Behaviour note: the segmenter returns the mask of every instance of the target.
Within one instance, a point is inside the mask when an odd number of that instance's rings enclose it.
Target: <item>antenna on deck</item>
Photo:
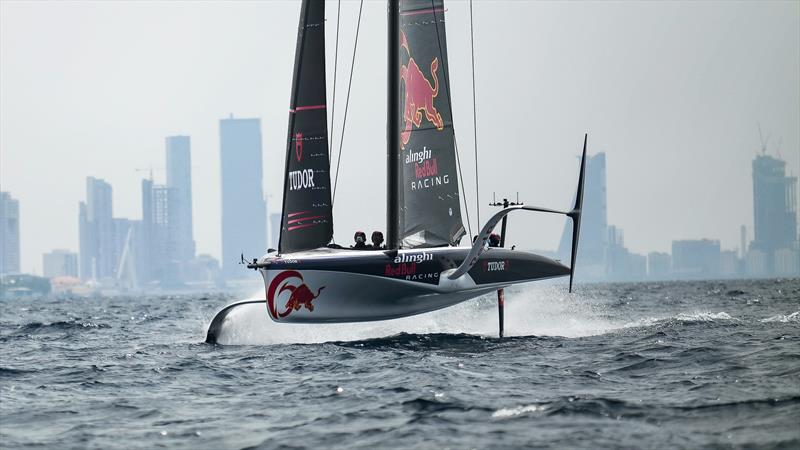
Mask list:
[[[523,203],[519,201],[519,194],[517,191],[516,196],[516,202],[509,202],[507,198],[503,198],[503,202],[497,202],[496,200],[488,205],[491,206],[506,208],[510,206],[522,205]],[[504,247],[505,245],[506,228],[507,220],[507,215],[502,218],[501,224],[500,247]]]

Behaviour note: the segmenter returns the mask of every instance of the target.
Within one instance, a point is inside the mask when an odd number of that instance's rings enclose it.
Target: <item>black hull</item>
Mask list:
[[[428,249],[393,251],[368,251],[323,249],[288,255],[263,257],[259,264],[259,270],[265,281],[265,300],[249,300],[230,305],[218,313],[209,328],[207,342],[216,342],[226,321],[240,306],[263,303],[263,312],[279,323],[335,323],[385,320],[411,316],[451,306],[509,285],[569,275],[569,268],[556,261],[531,253],[500,248],[490,248],[480,256],[477,262],[464,276],[452,281],[447,276],[459,266],[468,253],[469,248],[435,248]]]

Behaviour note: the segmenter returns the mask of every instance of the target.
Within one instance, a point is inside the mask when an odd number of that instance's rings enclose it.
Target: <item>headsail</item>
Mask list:
[[[329,243],[333,234],[333,228],[330,185],[326,99],[324,22],[325,18],[325,1],[304,0],[301,8],[289,118],[289,127],[279,252],[284,253],[321,247]]]
[[[397,209],[397,227],[399,244],[404,247],[423,247],[455,245],[465,233],[461,217],[459,191],[450,98],[443,0],[401,0],[399,7],[399,32],[397,53],[399,73],[396,89],[399,123],[396,127],[399,152],[396,166],[397,174],[397,204],[388,207]]]

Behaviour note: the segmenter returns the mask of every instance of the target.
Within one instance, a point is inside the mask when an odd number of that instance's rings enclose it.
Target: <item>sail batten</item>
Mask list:
[[[465,232],[461,217],[456,155],[450,98],[450,87],[444,23],[444,6],[442,0],[400,0],[397,19],[399,23],[397,40],[399,48],[394,49],[399,73],[394,89],[397,96],[397,124],[394,138],[399,140],[396,164],[391,165],[396,169],[396,204],[388,207],[396,208],[399,245],[406,248],[456,245]]]
[[[306,250],[324,246],[331,241],[333,233],[328,144],[325,65],[325,40],[324,33],[325,1],[303,0],[298,31],[292,92],[290,104],[282,216],[279,251],[283,253]]]

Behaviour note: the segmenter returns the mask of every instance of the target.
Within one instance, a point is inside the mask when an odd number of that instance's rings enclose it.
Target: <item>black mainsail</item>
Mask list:
[[[295,58],[295,64],[291,100],[282,215],[279,251],[285,253],[323,247],[332,240],[333,228],[330,184],[326,98],[325,49],[325,1],[303,0],[301,11]]]
[[[388,225],[397,229],[396,242],[388,244],[408,248],[456,245],[465,232],[461,217],[457,167],[450,97],[443,0],[400,0],[397,13],[391,15],[399,22],[395,28],[399,34],[393,51],[397,64],[390,64],[390,71],[394,66],[398,71],[394,87],[390,87],[397,95],[397,115],[389,114],[397,119],[392,138],[398,140],[388,148],[396,150],[394,169],[397,174],[390,174],[390,189],[394,189],[395,204],[390,204],[396,223]]]

